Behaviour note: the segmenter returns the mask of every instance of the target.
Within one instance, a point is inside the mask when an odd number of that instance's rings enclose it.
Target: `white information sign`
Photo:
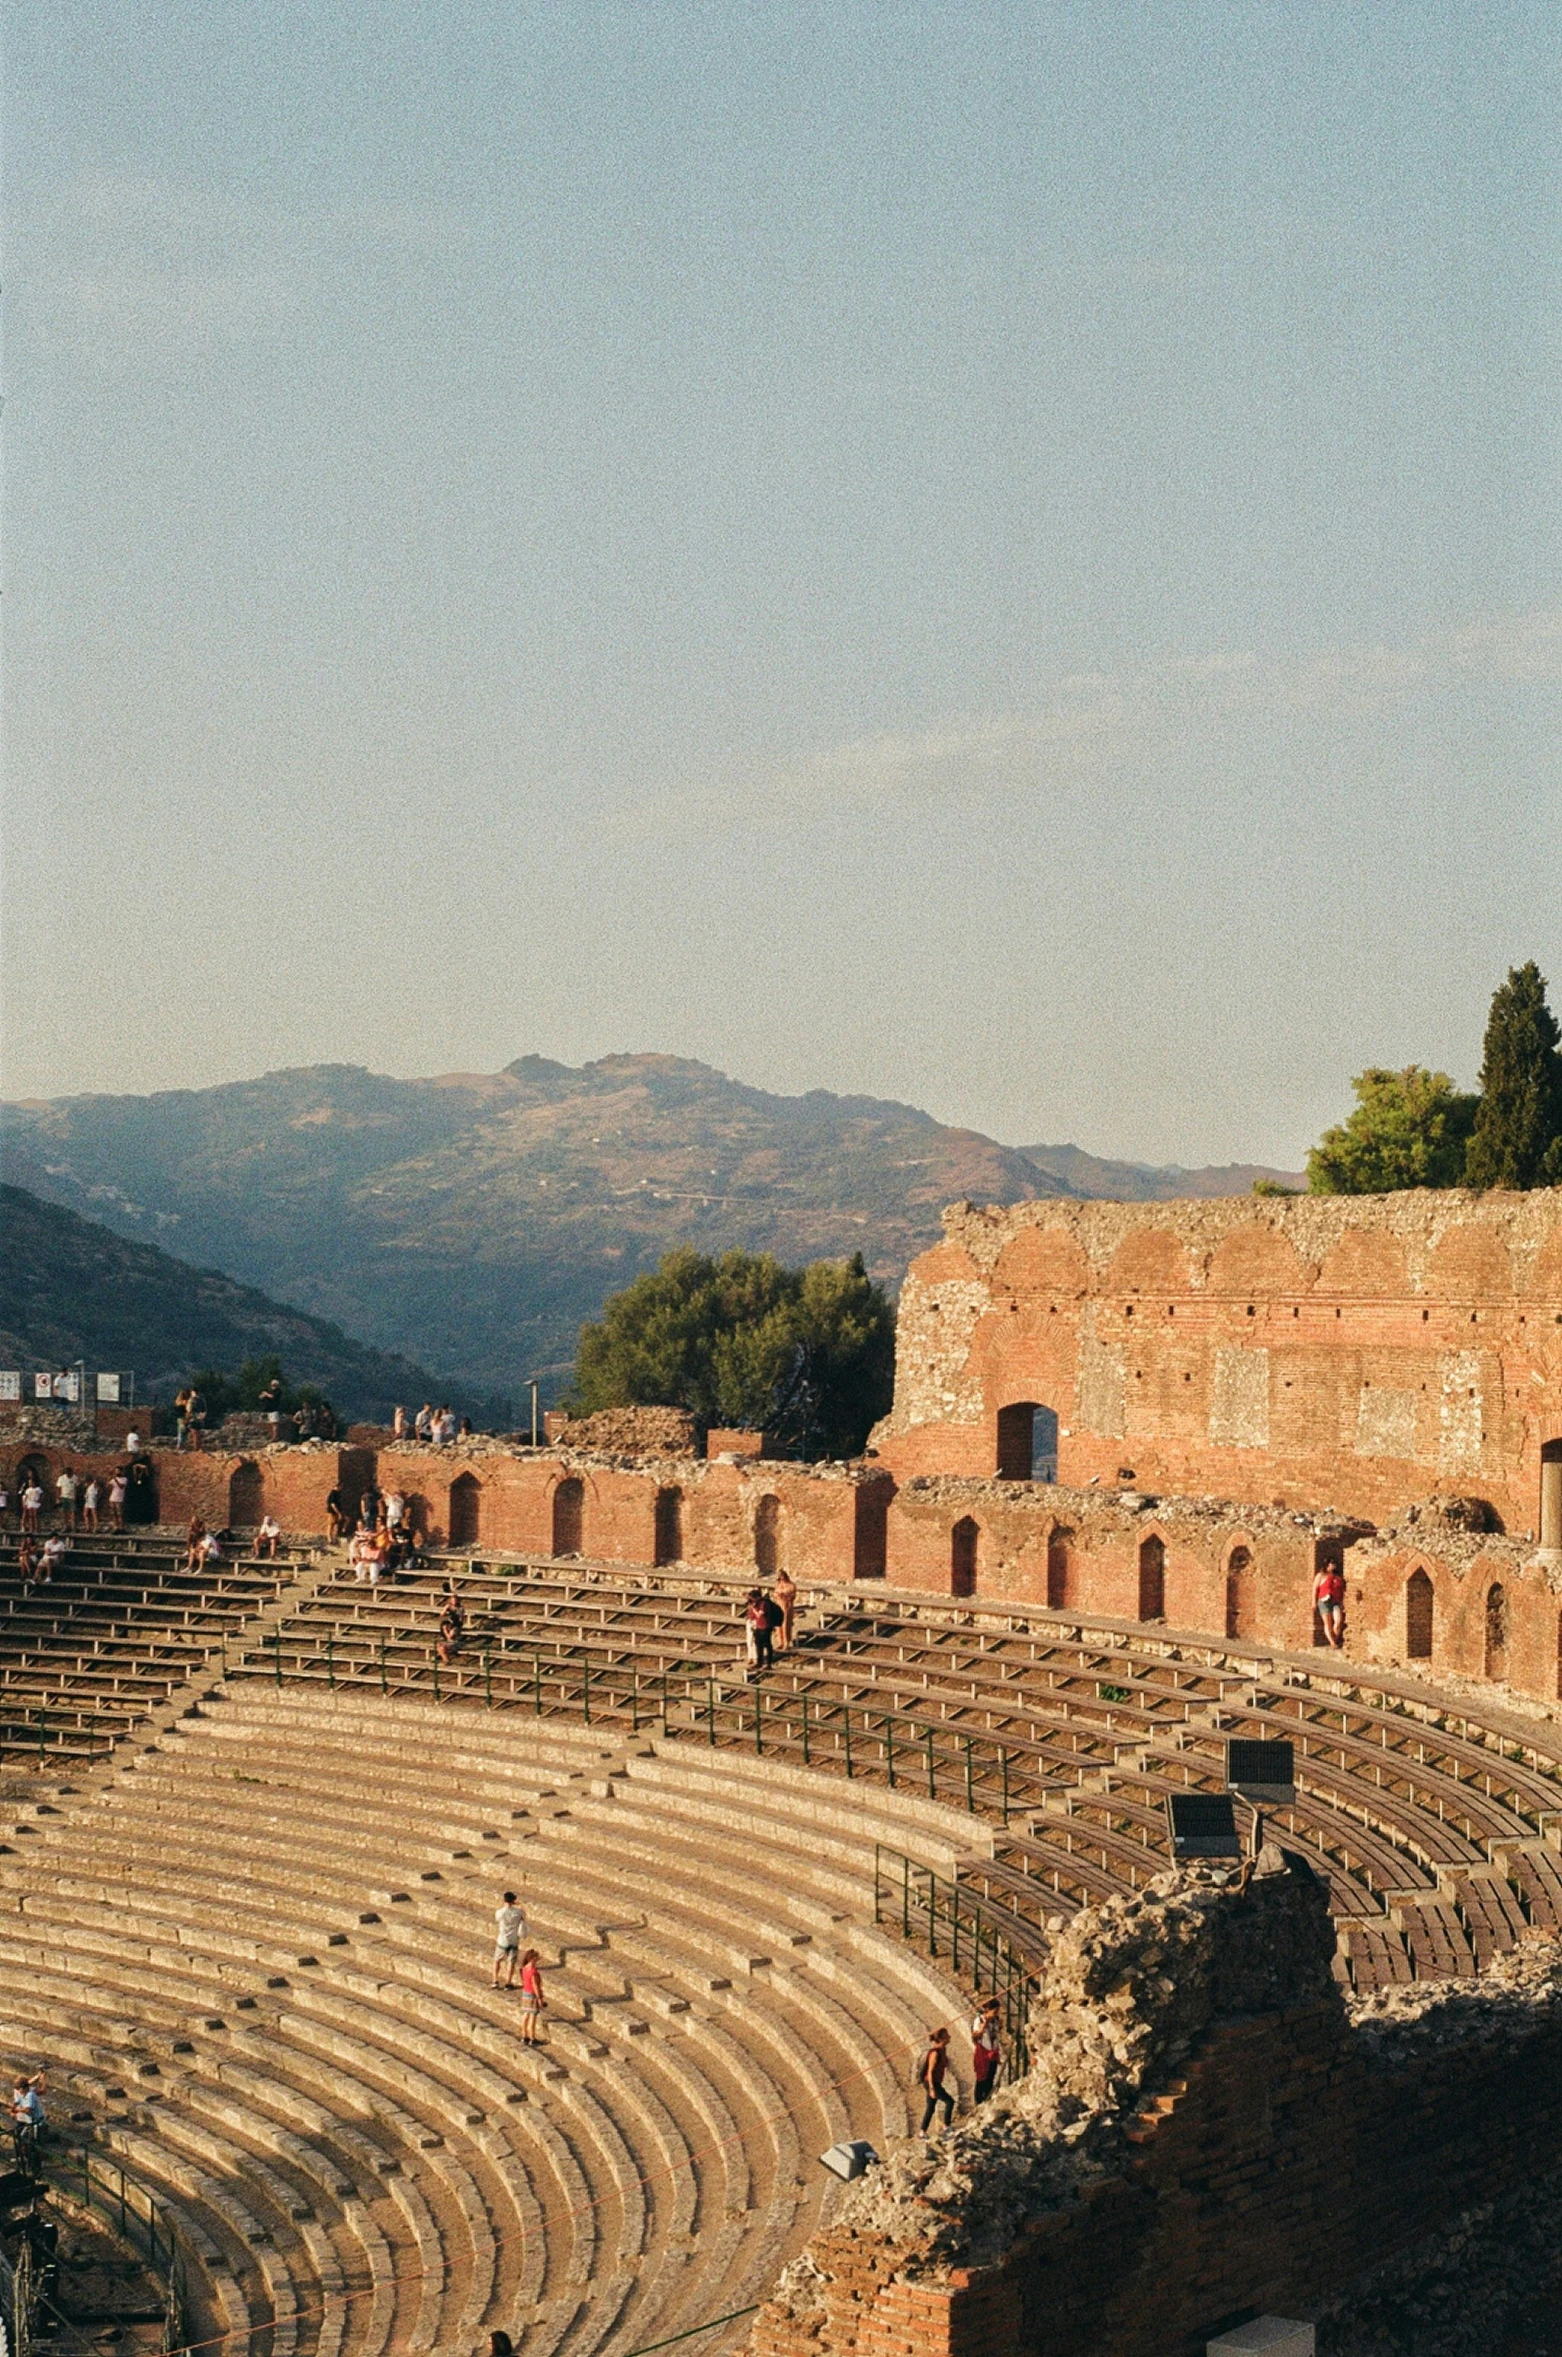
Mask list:
[[[20,1370],[0,1370],[0,1401],[20,1401],[22,1396],[22,1382]]]
[[[121,1397],[121,1376],[119,1372],[100,1372],[96,1376],[96,1395],[99,1402],[106,1404],[118,1404]]]

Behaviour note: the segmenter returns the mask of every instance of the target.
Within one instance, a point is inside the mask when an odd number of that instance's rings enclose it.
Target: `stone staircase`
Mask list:
[[[904,2134],[922,2036],[968,2004],[956,1983],[872,1921],[875,1841],[941,1870],[990,1835],[960,1811],[869,1787],[849,1789],[785,1764],[496,1712],[220,1676],[86,1788],[28,1816],[0,1865],[0,1994],[16,2055],[49,2068],[56,2112],[106,2144],[167,2207],[186,2238],[201,2331],[244,2335],[256,2357],[352,2357],[475,2346],[481,2331],[503,2325],[530,2357],[633,2350],[757,2300],[830,2211],[837,2187],[816,2158],[837,2137]],[[519,1889],[548,1973],[544,2045],[520,2045],[517,1997],[489,1987],[493,1908],[505,1886]],[[700,2346],[742,2338],[742,2321]]]

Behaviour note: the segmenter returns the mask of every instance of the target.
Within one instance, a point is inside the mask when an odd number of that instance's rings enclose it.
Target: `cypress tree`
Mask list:
[[[1562,1057],[1558,1054],[1559,1026],[1546,1002],[1546,983],[1533,959],[1510,973],[1493,997],[1484,1039],[1480,1100],[1466,1157],[1465,1178],[1470,1186],[1524,1189],[1562,1182]]]

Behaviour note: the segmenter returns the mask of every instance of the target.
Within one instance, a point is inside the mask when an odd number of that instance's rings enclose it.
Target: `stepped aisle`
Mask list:
[[[837,2137],[903,2134],[922,2036],[930,2022],[960,2018],[969,1997],[944,1971],[872,1924],[876,1839],[945,1870],[983,1831],[959,1811],[871,1790],[849,1796],[800,1769],[549,1720],[233,1676],[89,1786],[25,1817],[0,1864],[0,1991],[14,2052],[49,2068],[56,2120],[107,2145],[167,2206],[187,2237],[200,2330],[263,2357],[349,2357],[466,2347],[503,2325],[531,2357],[631,2350],[757,2300],[829,2212],[838,2187],[816,2158]],[[545,2045],[521,2046],[517,1997],[489,1987],[493,1909],[507,1884],[519,1890],[548,1973]]]

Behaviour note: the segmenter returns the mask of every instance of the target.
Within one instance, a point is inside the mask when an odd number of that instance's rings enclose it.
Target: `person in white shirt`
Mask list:
[[[393,1490],[385,1497],[385,1523],[388,1530],[393,1533],[398,1532],[404,1517],[405,1501],[402,1493]]]
[[[39,1527],[39,1519],[44,1503],[44,1492],[34,1476],[21,1491],[22,1527],[24,1532],[36,1533]]]
[[[431,1403],[425,1402],[418,1411],[414,1421],[414,1432],[416,1439],[427,1443],[431,1438],[433,1432],[434,1412]]]
[[[66,1527],[74,1528],[77,1497],[77,1480],[69,1465],[63,1467],[55,1483],[59,1512]]]
[[[501,1986],[501,1970],[507,1970],[506,1986],[515,1987],[520,1941],[526,1936],[526,1922],[515,1892],[508,1889],[503,1895],[503,1902],[495,1911],[496,1937],[493,1964],[493,1987]]]
[[[127,1434],[126,1443],[127,1454],[133,1458],[142,1452],[142,1442],[140,1433],[132,1427]]]
[[[68,1542],[62,1534],[56,1533],[45,1540],[42,1552],[41,1578],[48,1579],[62,1565],[67,1552]]]
[[[124,1530],[124,1508],[127,1492],[127,1480],[124,1472],[116,1470],[110,1480],[108,1498],[112,1527],[117,1533]]]
[[[264,1554],[275,1559],[282,1532],[280,1524],[269,1511],[263,1518],[256,1535],[254,1551],[257,1558]]]
[[[82,1506],[82,1521],[84,1529],[89,1532],[97,1532],[99,1509],[102,1496],[102,1487],[95,1477],[88,1481],[83,1495]]]
[[[203,1563],[210,1563],[220,1561],[222,1552],[220,1543],[215,1533],[207,1531],[200,1543],[200,1556]]]

